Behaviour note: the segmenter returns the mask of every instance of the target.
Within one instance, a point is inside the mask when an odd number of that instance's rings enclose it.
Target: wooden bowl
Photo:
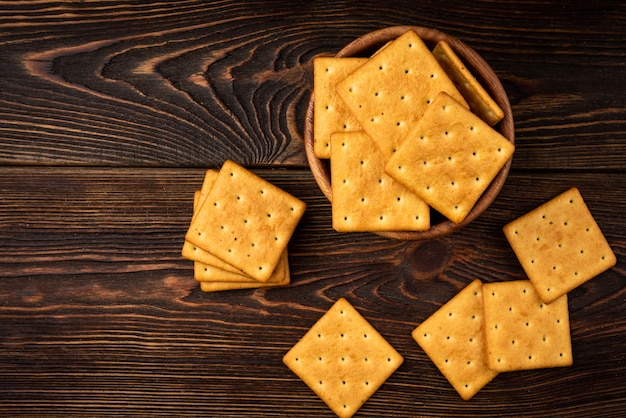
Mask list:
[[[394,26],[371,32],[353,41],[337,53],[335,57],[368,57],[386,43],[398,37],[410,29],[414,30],[432,50],[438,41],[445,40],[457,54],[468,68],[503,110],[504,118],[495,127],[502,135],[514,143],[514,124],[510,104],[506,93],[499,79],[487,63],[472,49],[457,39],[436,30],[417,26]],[[513,158],[510,158],[481,196],[467,216],[461,223],[455,223],[434,212],[431,217],[431,226],[429,230],[423,231],[403,231],[373,232],[384,237],[402,240],[425,240],[445,236],[457,230],[470,223],[488,208],[500,191],[507,177]],[[308,161],[317,184],[328,200],[332,202],[331,174],[329,160],[321,160],[314,155],[313,148],[313,125],[314,97],[312,93],[306,113],[304,132],[305,148]]]

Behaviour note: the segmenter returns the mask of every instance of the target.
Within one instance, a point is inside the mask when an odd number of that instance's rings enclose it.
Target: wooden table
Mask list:
[[[346,297],[405,358],[404,363],[359,411],[357,416],[616,416],[626,414],[626,232],[626,109],[626,3],[610,1],[532,2],[398,2],[280,1],[238,2],[159,1],[60,1],[0,2],[0,413],[8,415],[159,415],[333,417],[320,399],[281,363],[282,356],[339,297]],[[472,224],[453,235],[427,242],[389,240],[369,233],[341,234],[331,229],[330,206],[311,176],[303,146],[304,116],[312,85],[312,57],[333,52],[366,32],[392,25],[417,25],[435,28],[457,37],[480,53],[501,78],[514,109],[517,148],[509,178],[494,204]],[[569,303],[574,360],[572,367],[500,374],[469,402],[463,402],[409,335],[415,327],[475,277],[487,282],[523,279],[525,275],[500,230],[503,225],[570,187],[578,186],[618,258],[618,265],[570,293]],[[203,294],[193,278],[192,263],[179,256],[192,211],[192,197],[207,170],[231,158],[306,202],[309,207],[289,245],[292,284],[285,288]]]

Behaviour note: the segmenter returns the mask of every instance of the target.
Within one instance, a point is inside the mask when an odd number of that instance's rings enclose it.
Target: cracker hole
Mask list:
[[[410,70],[409,69],[405,69],[404,73],[405,71],[405,74],[409,74],[410,72]]]
[[[366,381],[364,382],[367,387],[369,384],[369,383],[370,382]]]
[[[391,362],[391,358],[389,356],[387,359],[388,362]]]
[[[366,362],[370,361],[369,360],[368,357],[365,357],[364,360]]]
[[[475,340],[473,338],[469,338],[469,342],[471,343]]]
[[[532,359],[532,355],[529,355],[528,358],[530,361]]]
[[[405,96],[404,95],[400,97],[400,100],[405,100]]]
[[[445,363],[449,363],[449,359],[445,359]]]
[[[511,343],[513,345],[515,345],[515,340],[512,340]]]
[[[383,66],[381,66],[383,65],[379,66],[379,70],[383,70]]]

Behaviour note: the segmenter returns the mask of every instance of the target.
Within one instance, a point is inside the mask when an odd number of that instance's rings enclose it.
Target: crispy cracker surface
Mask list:
[[[403,362],[403,358],[346,299],[341,298],[323,315],[291,350],[284,356],[283,362],[299,377],[340,417],[351,417],[376,391]]]
[[[578,189],[572,188],[508,224],[503,228],[505,235],[522,266],[543,301],[549,303],[615,265],[616,257],[584,201]]]
[[[462,222],[493,179],[513,154],[514,145],[499,133],[444,92],[440,92],[436,97],[430,107],[403,141],[399,148],[387,162],[385,168],[387,173],[423,199],[431,206],[456,224]]]
[[[347,58],[325,57],[315,57],[314,62],[314,132],[313,137],[314,153],[318,158],[325,159],[330,158],[330,136],[336,132],[360,131],[361,127],[358,121],[335,92],[336,84],[368,60],[365,58]]]
[[[386,174],[384,171],[385,159],[370,137],[362,131],[353,133],[337,133],[332,136],[331,169],[332,174],[331,181],[333,193],[332,208],[332,223],[335,230],[342,232],[369,231],[380,231],[427,230],[430,226],[430,208],[423,200]]]
[[[483,307],[482,284],[480,280],[474,280],[416,328],[411,335],[464,400],[469,400],[499,373],[488,367],[485,341],[483,333]]]
[[[223,165],[215,182],[196,216],[192,220],[185,239],[194,245],[207,251],[259,281],[267,281],[271,276],[297,225],[305,210],[305,203],[233,162],[228,160]]]
[[[406,136],[411,128],[423,114],[440,91],[446,91],[464,106],[469,107],[461,94],[421,39],[414,31],[410,30],[391,42],[338,84],[336,88],[337,93],[357,119],[365,132],[374,140],[386,159],[392,155],[400,140]]]
[[[541,300],[528,279],[508,282],[486,283],[483,287],[484,330],[487,345],[488,361],[490,369],[501,372],[568,366],[573,363],[567,295],[562,296],[550,304],[546,304]]]

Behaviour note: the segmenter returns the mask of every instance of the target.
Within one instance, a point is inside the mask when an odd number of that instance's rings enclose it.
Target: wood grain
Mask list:
[[[0,39],[1,143],[0,164],[26,164],[148,166],[217,166],[227,157],[246,164],[266,165],[279,164],[306,166],[302,141],[303,117],[312,84],[312,58],[319,53],[335,53],[355,38],[375,29],[398,25],[416,25],[436,28],[459,38],[480,53],[500,76],[513,105],[518,143],[518,168],[622,169],[626,127],[623,110],[625,39],[625,5],[615,2],[544,2],[539,4],[448,1],[442,4],[397,2],[392,6],[375,1],[347,2],[253,2],[77,2],[68,0],[56,2],[5,2],[0,10]],[[615,151],[599,158],[592,150],[602,143]]]
[[[524,276],[500,229],[504,223],[572,185],[572,177],[565,174],[513,174],[493,206],[471,225],[447,238],[421,243],[389,240],[370,234],[338,234],[330,229],[330,207],[308,170],[255,170],[258,174],[305,201],[309,207],[289,247],[292,285],[287,288],[203,294],[192,278],[192,265],[178,256],[191,213],[192,195],[202,181],[203,170],[83,168],[77,178],[75,168],[0,168],[0,200],[11,209],[0,211],[0,265],[3,336],[0,340],[0,403],[4,412],[34,414],[44,411],[83,415],[115,413],[149,415],[257,416],[261,415],[330,416],[317,397],[281,364],[282,356],[339,296],[347,297],[405,357],[405,363],[361,410],[359,416],[383,416],[397,404],[399,416],[464,414],[478,416],[537,415],[550,411],[567,416],[573,411],[584,411],[586,416],[602,416],[615,408],[624,408],[624,390],[616,384],[626,371],[622,346],[626,329],[622,263],[569,295],[575,365],[569,368],[501,374],[469,403],[461,401],[410,337],[413,328],[474,278],[491,281],[520,279]],[[597,184],[626,181],[625,174],[586,174],[575,180],[620,260],[624,258],[626,222],[614,202],[626,202],[626,190],[618,190],[611,204]],[[520,203],[518,195],[533,196]]]
[[[465,2],[295,1],[117,1],[30,0],[0,2],[0,416],[111,416],[330,417],[330,410],[281,363],[282,356],[339,297],[346,297],[406,359],[402,366],[361,409],[357,416],[605,417],[626,415],[626,306],[624,259],[626,250],[625,93],[626,3],[610,1]],[[512,105],[517,147],[509,177],[492,205],[470,225],[449,236],[423,243],[392,240],[371,234],[340,234],[332,231],[330,205],[317,186],[306,161],[302,135],[312,81],[312,57],[334,53],[364,33],[396,24],[439,28],[475,49],[499,75]],[[524,274],[501,231],[503,225],[572,186],[578,186],[618,258],[618,265],[570,293],[569,305],[574,356],[573,367],[501,374],[469,402],[463,402],[410,337],[412,329],[475,277],[488,282],[524,278]],[[192,264],[179,255],[191,214],[193,193],[201,185],[205,167],[218,167],[229,157],[305,201],[309,207],[289,245],[292,285],[282,288],[204,294],[193,279]]]

